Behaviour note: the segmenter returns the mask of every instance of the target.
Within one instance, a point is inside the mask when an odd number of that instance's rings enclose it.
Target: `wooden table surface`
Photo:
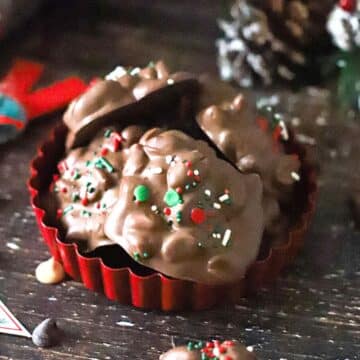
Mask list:
[[[103,296],[86,290],[81,284],[70,280],[56,286],[41,285],[35,280],[34,271],[37,264],[48,258],[49,254],[39,235],[28,197],[26,185],[29,163],[38,146],[55,122],[47,118],[30,127],[21,138],[0,148],[0,297],[30,330],[47,317],[55,317],[67,335],[59,346],[46,350],[37,349],[29,339],[0,335],[0,359],[30,360],[35,359],[155,359],[173,343],[182,344],[189,340],[224,339],[235,338],[254,348],[260,359],[360,359],[360,235],[354,229],[347,203],[352,183],[360,180],[360,124],[359,119],[347,119],[338,112],[327,90],[308,87],[296,95],[280,89],[271,100],[280,100],[280,109],[289,110],[301,140],[306,142],[312,157],[319,168],[320,194],[316,216],[307,238],[305,247],[294,264],[283,275],[272,288],[262,290],[256,295],[242,301],[237,305],[202,312],[169,314],[141,311],[109,301]],[[0,71],[5,72],[10,60],[15,56],[24,56],[44,62],[48,65],[44,82],[70,74],[79,74],[87,79],[97,74],[105,74],[118,64],[146,64],[149,60],[163,58],[175,67],[200,72],[216,72],[214,41],[216,34],[215,17],[222,12],[220,1],[163,0],[153,1],[153,9],[145,11],[147,0],[120,1],[116,11],[94,2],[77,2],[57,2],[63,5],[50,5],[41,12],[42,20],[30,23],[27,27],[0,45]]]

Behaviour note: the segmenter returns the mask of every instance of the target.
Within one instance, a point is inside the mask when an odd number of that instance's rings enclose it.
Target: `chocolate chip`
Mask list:
[[[35,345],[39,347],[50,347],[56,345],[60,340],[61,336],[61,332],[56,323],[54,319],[49,318],[40,323],[34,330],[32,336],[32,340]]]

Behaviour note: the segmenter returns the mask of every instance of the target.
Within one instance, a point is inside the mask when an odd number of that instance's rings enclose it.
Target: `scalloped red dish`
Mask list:
[[[304,210],[295,225],[289,230],[288,242],[278,247],[271,248],[267,257],[252,264],[244,278],[235,283],[222,286],[211,286],[183,280],[173,279],[156,272],[149,275],[138,275],[130,267],[112,268],[106,265],[100,257],[89,258],[81,254],[75,243],[65,243],[59,238],[57,228],[51,226],[47,223],[46,212],[40,205],[39,194],[47,191],[57,164],[64,152],[64,141],[67,130],[64,125],[60,123],[54,130],[50,138],[39,149],[37,155],[31,163],[31,174],[28,183],[32,204],[41,233],[52,255],[62,263],[67,274],[78,281],[82,281],[87,288],[95,291],[104,293],[109,299],[141,308],[169,311],[189,309],[195,310],[206,309],[222,303],[235,303],[248,292],[255,290],[273,281],[285,266],[292,262],[298,251],[302,247],[306,231],[315,209],[315,203],[317,191],[315,170],[306,162],[304,148],[292,140],[287,146],[291,152],[298,154],[302,162],[301,180],[306,189],[306,202]]]

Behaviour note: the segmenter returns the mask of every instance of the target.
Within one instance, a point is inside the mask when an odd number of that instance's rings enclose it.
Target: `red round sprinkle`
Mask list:
[[[221,345],[220,344],[219,350],[220,354],[223,354],[227,352],[227,350],[225,346]]]
[[[190,161],[188,161],[185,163],[186,167],[190,168],[192,166],[192,162]]]
[[[225,194],[229,194],[230,193],[229,189],[226,188],[224,191]]]
[[[183,189],[181,187],[177,187],[176,190],[177,193],[182,194],[183,193]]]
[[[171,209],[167,207],[165,208],[164,209],[164,214],[167,216],[171,215]]]
[[[102,156],[106,156],[107,155],[109,150],[107,149],[109,148],[102,148],[101,150],[101,154]]]
[[[62,209],[58,209],[56,215],[57,218],[60,218],[61,217],[63,213]]]
[[[206,214],[204,210],[205,209],[197,208],[193,208],[191,211],[191,220],[196,224],[202,224],[206,219]]]
[[[192,175],[193,177],[193,170],[189,169],[187,172],[187,176],[191,177]]]
[[[197,175],[194,177],[195,181],[199,183],[201,180],[200,176]]]
[[[54,174],[53,176],[53,180],[56,181],[60,178],[59,174]]]
[[[88,197],[87,199],[86,197],[81,200],[82,205],[87,206],[88,204]]]
[[[206,347],[211,348],[215,347],[213,346],[215,345],[211,342],[207,342],[206,345]]]
[[[213,340],[214,345],[217,347],[221,346],[220,345],[220,341],[218,340]]]
[[[233,357],[232,357],[228,355],[226,357],[225,355],[225,360],[233,360]]]
[[[352,12],[356,10],[356,0],[340,0],[339,5],[342,9],[348,12]]]
[[[67,188],[65,187],[63,187],[61,191],[63,192],[61,193],[67,193]]]
[[[99,209],[100,209],[100,203],[99,202],[96,204],[96,208]]]

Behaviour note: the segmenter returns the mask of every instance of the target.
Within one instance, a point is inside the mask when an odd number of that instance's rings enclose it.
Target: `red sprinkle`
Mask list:
[[[63,187],[61,191],[63,192],[61,193],[67,193],[67,191],[68,191],[66,187]]]
[[[221,345],[220,344],[219,350],[220,354],[223,354],[227,352],[227,350],[225,346]]]
[[[185,166],[189,168],[192,167],[192,162],[191,161],[187,161],[185,164]]]
[[[86,197],[81,200],[82,205],[87,206],[88,204],[88,198]]]
[[[213,348],[214,346],[213,342],[207,342],[206,345],[207,348]]]
[[[182,194],[183,193],[183,189],[181,187],[177,187],[176,190],[177,193]]]
[[[62,209],[58,209],[56,215],[56,216],[58,219],[62,216],[63,212]]]
[[[112,134],[112,138],[113,152],[114,152],[118,151],[123,140],[120,134],[115,132],[113,133]]]
[[[226,357],[225,355],[225,360],[233,360],[233,357],[232,357],[228,355]]]
[[[200,176],[199,175],[195,175],[197,176],[194,176],[195,181],[199,183],[201,180]]]
[[[165,215],[167,216],[171,215],[171,209],[167,207],[165,209],[164,207],[164,211],[163,209]]]
[[[348,12],[352,12],[356,10],[356,0],[340,0],[339,5],[342,9]]]
[[[101,206],[99,202],[96,204],[96,208],[99,209],[100,209],[100,205]]]
[[[60,177],[59,174],[54,174],[53,177],[54,182],[55,181],[59,180]]]
[[[206,214],[204,210],[205,209],[197,208],[193,208],[191,211],[191,220],[196,224],[202,224],[206,219]]]
[[[189,169],[187,172],[187,176],[191,177],[192,175],[193,177],[193,170]]]
[[[101,150],[101,154],[102,156],[106,156],[107,155],[109,151],[108,148],[102,148]]]

